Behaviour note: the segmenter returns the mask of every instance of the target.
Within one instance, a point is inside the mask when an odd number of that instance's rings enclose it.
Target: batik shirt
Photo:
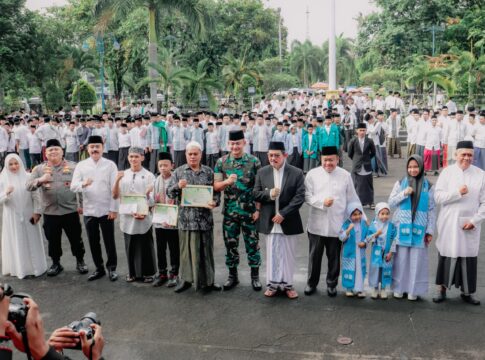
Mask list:
[[[192,170],[189,165],[185,164],[177,168],[174,172],[168,186],[167,194],[169,198],[181,200],[182,190],[178,187],[178,182],[183,179],[186,180],[188,185],[194,185],[213,186],[214,174],[211,168],[201,165],[199,171]],[[212,210],[200,207],[184,207],[180,206],[179,211],[178,227],[180,230],[201,231],[208,231],[213,229],[213,221]],[[214,192],[214,200],[218,205],[219,199],[219,194]]]

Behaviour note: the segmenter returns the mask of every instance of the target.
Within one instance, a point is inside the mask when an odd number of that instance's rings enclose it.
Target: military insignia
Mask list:
[[[71,172],[70,167],[69,169],[69,165],[68,167],[67,165],[63,167],[62,172],[64,174],[70,174]]]

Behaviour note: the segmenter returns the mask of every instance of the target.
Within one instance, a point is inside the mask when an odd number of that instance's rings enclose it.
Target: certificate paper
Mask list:
[[[119,213],[122,215],[131,215],[135,213],[142,215],[148,215],[148,206],[146,198],[144,195],[123,195],[120,200]]]
[[[152,222],[155,224],[161,224],[165,223],[171,226],[177,226],[178,212],[178,206],[174,205],[162,204],[156,204],[153,209],[153,215]]]
[[[209,202],[213,201],[213,186],[188,185],[182,189],[182,195],[181,206],[190,207],[208,207]]]

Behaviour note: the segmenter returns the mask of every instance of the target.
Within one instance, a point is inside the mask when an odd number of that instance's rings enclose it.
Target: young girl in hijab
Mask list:
[[[21,279],[27,276],[39,276],[47,270],[42,234],[39,223],[41,211],[40,206],[40,199],[38,191],[30,192],[25,188],[28,175],[20,158],[17,154],[9,154],[5,160],[5,166],[0,175],[0,201],[3,205],[2,228],[2,274],[16,276]]]
[[[359,298],[365,298],[364,287],[364,281],[366,273],[365,253],[367,230],[367,225],[363,215],[363,209],[361,204],[357,202],[351,202],[347,208],[347,220],[345,221],[339,234],[339,239],[344,243],[342,253],[342,285],[346,290],[346,296],[351,297],[356,294]]]
[[[380,202],[376,206],[375,212],[376,216],[369,226],[368,230],[367,243],[372,243],[369,271],[369,284],[373,289],[371,295],[371,299],[378,299],[379,285],[381,286],[380,295],[381,299],[388,299],[388,294],[387,292],[390,287],[392,282],[392,269],[393,263],[392,259],[395,248],[396,228],[390,220],[390,208],[388,204],[384,202]]]
[[[393,272],[393,289],[395,298],[402,298],[404,293],[407,293],[408,300],[415,301],[418,297],[426,294],[428,290],[428,247],[433,237],[436,215],[435,211],[434,192],[432,186],[425,177],[423,158],[418,155],[412,155],[407,162],[407,175],[401,181],[397,181],[389,198],[390,209],[396,209],[394,220],[397,230],[397,244]]]

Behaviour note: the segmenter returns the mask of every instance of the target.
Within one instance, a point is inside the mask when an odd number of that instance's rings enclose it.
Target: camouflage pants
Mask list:
[[[226,251],[226,267],[231,268],[238,267],[240,260],[238,248],[240,234],[242,231],[249,267],[259,267],[261,264],[261,259],[259,243],[259,235],[256,229],[256,226],[251,217],[251,215],[232,215],[230,216],[224,215],[223,222],[223,234]]]

